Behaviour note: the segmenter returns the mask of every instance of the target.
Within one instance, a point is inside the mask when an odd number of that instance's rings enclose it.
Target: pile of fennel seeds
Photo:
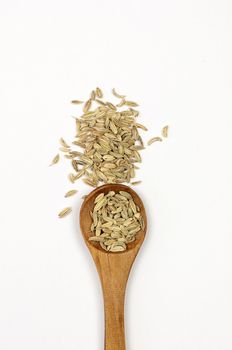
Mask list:
[[[105,183],[125,183],[138,184],[140,181],[133,182],[138,163],[141,163],[141,158],[140,151],[144,149],[144,143],[140,134],[140,130],[148,131],[146,127],[136,121],[140,112],[135,108],[139,105],[135,102],[127,100],[125,95],[120,95],[113,89],[112,91],[114,96],[119,99],[119,103],[115,104],[103,100],[103,93],[99,87],[91,92],[90,97],[86,102],[75,100],[71,103],[83,105],[83,112],[81,116],[75,119],[76,134],[74,139],[70,145],[62,138],[60,140],[60,150],[64,157],[70,161],[73,171],[67,175],[69,180],[73,184],[80,178],[88,185],[95,187]],[[67,207],[59,213],[59,217],[63,217],[67,215],[71,212],[71,207]],[[162,138],[158,136],[148,141],[148,145],[158,141],[162,141]],[[168,125],[162,129],[162,136],[167,138],[168,134]],[[78,191],[74,189],[66,192],[65,198],[75,194]],[[51,165],[58,163],[60,159],[60,154],[57,154],[52,161]]]
[[[94,236],[90,236],[89,241],[98,242],[103,250],[114,252],[118,252],[125,251],[127,247],[127,244],[133,242],[137,233],[140,231],[145,229],[144,221],[140,213],[140,209],[134,202],[133,198],[128,192],[124,191],[114,192],[116,191],[110,191],[106,194],[102,193],[95,198],[94,207],[90,214],[92,218],[91,232]]]

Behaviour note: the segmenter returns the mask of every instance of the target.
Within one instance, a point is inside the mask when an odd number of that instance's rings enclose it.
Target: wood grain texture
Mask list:
[[[105,326],[105,350],[125,350],[126,348],[124,325],[124,303],[126,287],[127,282],[131,268],[144,239],[147,226],[147,220],[144,206],[139,196],[129,187],[124,185],[108,184],[97,188],[88,195],[82,205],[80,213],[80,224],[82,233],[86,244],[94,260],[101,282],[103,292],[104,302]],[[129,192],[132,196],[134,201],[140,208],[145,224],[145,230],[137,233],[135,241],[129,244],[126,251],[114,253],[104,251],[97,242],[88,241],[88,239],[92,234],[90,228],[92,221],[90,214],[94,204],[94,200],[99,193],[107,193],[111,190],[118,191],[123,190]]]

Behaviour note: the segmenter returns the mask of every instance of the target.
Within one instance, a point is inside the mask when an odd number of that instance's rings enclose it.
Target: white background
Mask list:
[[[232,223],[231,219],[232,195],[232,170],[231,161],[232,139],[232,70],[231,66],[232,4],[230,0],[105,1],[34,1],[1,1],[0,10],[0,119],[1,180],[0,185],[0,349],[5,350],[46,350],[103,349],[103,319],[101,290],[94,265],[80,235],[78,220],[81,196],[91,190],[80,182],[76,184],[79,192],[75,198],[63,199],[63,193],[73,187],[67,182],[68,162],[49,168],[48,164],[57,152],[59,136],[71,141],[75,129],[71,115],[78,115],[79,108],[68,103],[72,98],[86,99],[91,89],[99,85],[109,94],[112,87],[140,102],[141,122],[150,127],[145,139],[159,134],[162,126],[168,123],[170,127],[170,138],[163,143],[153,145],[143,153],[143,163],[136,176],[144,182],[136,188],[147,208],[149,223],[147,238],[135,264],[129,280],[126,303],[127,350],[232,350]],[[57,220],[57,213],[68,204],[74,207],[72,215],[62,220]]]

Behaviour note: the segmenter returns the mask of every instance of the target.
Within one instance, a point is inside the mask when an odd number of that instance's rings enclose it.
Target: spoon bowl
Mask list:
[[[106,184],[95,189],[86,197],[81,207],[80,214],[80,225],[83,237],[96,265],[101,282],[104,300],[105,326],[105,350],[125,350],[126,348],[124,325],[124,303],[126,287],[127,282],[131,268],[141,246],[145,237],[147,226],[147,221],[145,209],[142,201],[136,192],[129,187],[121,184]],[[127,244],[127,250],[120,252],[108,252],[102,249],[98,242],[89,241],[89,237],[93,235],[91,229],[92,219],[90,213],[94,206],[94,199],[101,193],[107,193],[110,191],[126,191],[131,195],[136,205],[140,208],[140,212],[144,222],[144,230],[140,230],[135,237],[135,241]]]
[[[99,250],[100,250],[106,254],[125,254],[128,250],[133,249],[137,246],[142,244],[145,236],[147,224],[147,220],[144,206],[142,201],[136,192],[128,186],[120,184],[106,184],[97,188],[89,193],[85,199],[81,207],[80,212],[80,225],[83,237],[88,247],[90,246],[94,247]],[[139,206],[141,215],[143,218],[145,226],[145,230],[140,230],[136,235],[136,239],[132,242],[127,244],[127,250],[122,252],[107,252],[101,248],[98,242],[90,241],[87,239],[94,234],[91,231],[92,219],[90,213],[93,210],[95,198],[101,193],[107,194],[110,191],[116,191],[114,192],[124,191],[128,192],[132,197],[136,205]]]

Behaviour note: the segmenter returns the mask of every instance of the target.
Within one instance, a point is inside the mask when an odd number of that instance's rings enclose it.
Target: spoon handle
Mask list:
[[[104,299],[105,328],[105,350],[126,350],[125,340],[124,319],[124,302],[126,282],[125,283],[118,278],[116,279],[114,278],[115,270],[113,275],[112,272],[109,268],[109,274],[104,272],[104,276],[102,284]]]
[[[138,251],[139,247],[133,250],[129,250],[123,253],[106,253],[90,246],[89,247],[95,262],[101,282],[103,292],[104,300],[105,326],[105,350],[125,350],[126,348],[125,342],[124,319],[124,303],[126,286],[131,267]]]

